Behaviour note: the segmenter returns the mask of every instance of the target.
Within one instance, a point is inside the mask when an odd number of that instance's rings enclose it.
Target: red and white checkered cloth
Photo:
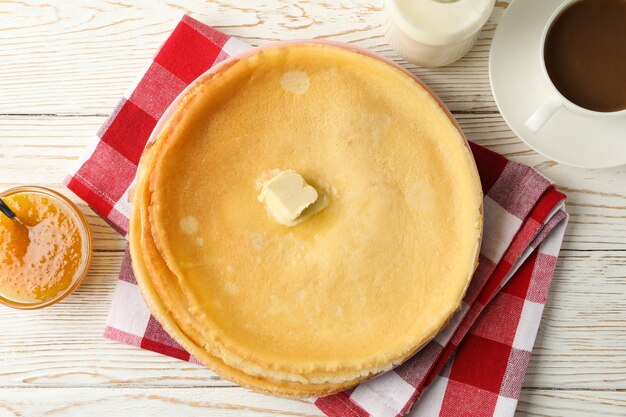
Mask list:
[[[315,403],[328,417],[359,416],[392,417],[408,413],[412,416],[513,416],[552,278],[567,219],[563,206],[565,197],[545,178],[529,167],[516,163],[477,145],[470,144],[479,169],[484,193],[484,233],[478,268],[460,310],[448,326],[427,346],[401,366],[346,392],[317,399]],[[248,46],[185,15],[158,52],[150,66],[120,102],[72,174],[67,177],[66,184],[124,236],[127,232],[130,209],[127,199],[140,156],[153,128],[171,101],[190,83],[211,66]],[[105,331],[106,337],[194,363],[193,358],[167,334],[150,314],[142,299],[127,254],[123,263]]]

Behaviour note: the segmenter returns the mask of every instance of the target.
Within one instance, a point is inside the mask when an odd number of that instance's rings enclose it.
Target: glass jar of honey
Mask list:
[[[65,298],[77,288],[86,275],[92,258],[92,235],[84,216],[77,206],[66,197],[50,189],[36,186],[24,186],[10,189],[0,193],[2,200],[17,215],[12,219],[0,213],[0,303],[19,309],[36,309],[46,307],[56,303]]]

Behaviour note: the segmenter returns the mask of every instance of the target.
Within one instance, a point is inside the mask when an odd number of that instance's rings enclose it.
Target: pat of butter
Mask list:
[[[293,170],[285,170],[278,173],[263,184],[258,200],[264,203],[268,211],[278,223],[287,226],[293,226],[302,221],[301,215],[304,210],[316,202],[318,198],[318,194],[315,188],[306,183],[300,174]]]

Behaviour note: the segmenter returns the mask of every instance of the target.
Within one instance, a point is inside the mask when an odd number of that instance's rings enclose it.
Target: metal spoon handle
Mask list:
[[[4,201],[0,198],[0,211],[9,218],[12,219],[16,216],[14,212],[8,207]]]

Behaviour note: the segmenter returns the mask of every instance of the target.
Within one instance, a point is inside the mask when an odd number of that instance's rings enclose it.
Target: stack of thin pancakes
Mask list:
[[[441,105],[417,80],[389,64],[365,54],[331,45],[295,44],[262,48],[204,75],[188,90],[157,139],[144,151],[132,199],[133,211],[129,236],[134,271],[146,302],[165,330],[197,359],[223,377],[262,392],[295,397],[315,396],[341,391],[401,363],[432,339],[458,308],[476,265],[482,225],[480,184],[473,158],[459,129]],[[261,185],[277,170],[294,169],[330,201],[325,209],[292,228],[276,223],[257,199]]]

